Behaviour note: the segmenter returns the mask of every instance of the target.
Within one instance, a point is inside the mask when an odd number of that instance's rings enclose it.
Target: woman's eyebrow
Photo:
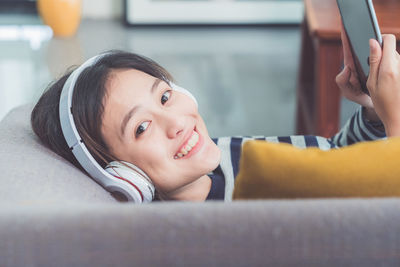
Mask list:
[[[121,131],[123,137],[125,130],[125,129],[128,122],[135,112],[139,107],[140,106],[134,106],[125,116],[122,122],[121,127]],[[154,93],[159,84],[162,80],[158,78],[156,78],[151,88],[151,94],[155,94]]]

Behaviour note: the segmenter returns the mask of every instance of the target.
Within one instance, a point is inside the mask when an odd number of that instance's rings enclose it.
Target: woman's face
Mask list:
[[[133,163],[144,171],[152,180],[156,188],[165,196],[171,196],[176,192],[210,172],[218,166],[220,159],[220,151],[212,140],[193,100],[185,94],[175,91],[165,82],[138,70],[128,69],[113,71],[106,86],[106,95],[104,101],[104,113],[102,123],[102,134],[112,154],[121,160]]]

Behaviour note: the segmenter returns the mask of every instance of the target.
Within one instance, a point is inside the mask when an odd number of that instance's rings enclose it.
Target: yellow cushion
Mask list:
[[[300,149],[288,144],[279,144],[262,141],[248,141],[243,145],[239,173],[236,178],[233,199],[282,198],[309,198],[332,197],[367,197],[400,196],[400,138],[388,138],[390,139],[370,142],[365,142],[342,148],[323,151],[317,148]]]

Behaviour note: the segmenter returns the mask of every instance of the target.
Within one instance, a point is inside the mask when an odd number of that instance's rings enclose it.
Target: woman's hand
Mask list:
[[[372,39],[370,41],[370,71],[367,83],[367,87],[373,102],[376,112],[384,124],[387,136],[400,136],[400,56],[396,50],[396,39],[394,35],[383,35],[383,50],[377,41]]]
[[[341,91],[343,96],[350,100],[363,106],[366,108],[366,118],[371,121],[379,121],[379,118],[375,112],[373,103],[370,97],[362,91],[358,76],[356,70],[348,39],[342,24],[341,26],[341,37],[343,49],[344,63],[344,67],[342,71],[336,76],[336,82]]]

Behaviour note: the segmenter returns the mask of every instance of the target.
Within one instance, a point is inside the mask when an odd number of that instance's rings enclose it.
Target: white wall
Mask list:
[[[86,18],[118,18],[122,16],[122,14],[123,0],[82,0],[82,16]]]
[[[121,18],[123,14],[123,0],[82,0],[82,16],[85,18]],[[280,10],[285,10],[285,6],[292,5],[294,4],[296,7],[296,1],[300,3],[303,2],[300,0],[292,0],[288,1],[280,0],[264,0],[266,5],[277,6],[277,10],[283,15],[275,14],[271,14],[275,11],[270,11],[271,15],[285,17],[291,16],[293,15],[287,13],[291,10],[280,12]],[[293,16],[297,18],[291,19],[297,21],[301,21],[303,15],[303,11],[301,10],[294,14]],[[155,2],[152,7],[153,11],[150,13],[154,13],[155,9],[154,9],[157,5],[161,5],[165,4],[161,1],[159,2]],[[165,10],[161,10],[161,14],[177,12],[173,6],[173,10],[170,12],[165,12]],[[213,0],[220,4],[231,0],[221,0],[217,1]],[[280,20],[285,20],[285,18],[280,18]],[[176,5],[176,2],[172,4]],[[177,14],[181,16],[183,14]],[[282,7],[280,8],[279,3]]]

